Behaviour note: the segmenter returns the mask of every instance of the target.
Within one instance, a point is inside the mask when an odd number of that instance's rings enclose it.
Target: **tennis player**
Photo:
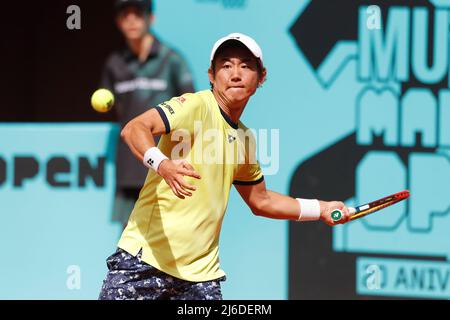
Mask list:
[[[107,259],[108,272],[99,299],[161,299],[200,300],[222,299],[220,282],[225,280],[225,274],[219,263],[219,236],[232,184],[255,215],[276,219],[287,219],[297,221],[321,220],[331,226],[335,224],[331,218],[331,212],[335,209],[343,210],[343,218],[339,223],[348,222],[349,212],[342,202],[334,201],[328,202],[315,199],[297,199],[267,190],[261,169],[255,158],[255,141],[247,129],[239,119],[250,98],[265,80],[266,75],[261,48],[251,37],[242,34],[234,33],[216,41],[212,49],[208,74],[212,89],[173,98],[131,120],[122,130],[121,135],[137,159],[150,169],[143,187],[119,242],[117,251]],[[212,161],[203,133],[214,133],[217,147]],[[156,135],[162,135],[157,148],[153,140]]]

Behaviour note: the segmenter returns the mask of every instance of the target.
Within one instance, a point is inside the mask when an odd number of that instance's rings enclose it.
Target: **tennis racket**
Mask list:
[[[409,190],[404,190],[385,197],[354,208],[350,207],[348,208],[351,215],[350,217],[350,221],[360,218],[373,213],[406,199],[410,196]],[[332,219],[335,223],[342,219],[343,214],[340,209],[335,209],[331,214]]]

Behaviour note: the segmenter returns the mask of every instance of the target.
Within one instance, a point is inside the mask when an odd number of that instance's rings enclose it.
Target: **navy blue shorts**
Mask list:
[[[118,248],[116,252],[107,259],[108,272],[99,296],[99,300],[222,300],[220,281],[225,281],[225,277],[210,281],[202,282],[192,282],[179,279],[167,274],[141,260],[142,251],[136,257],[123,250]]]

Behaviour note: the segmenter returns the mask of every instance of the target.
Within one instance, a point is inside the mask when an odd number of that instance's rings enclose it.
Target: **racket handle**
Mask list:
[[[331,217],[334,222],[339,222],[337,221],[341,220],[343,215],[342,210],[338,209],[332,210]],[[348,207],[349,213],[352,215],[356,213],[356,209],[352,207]]]

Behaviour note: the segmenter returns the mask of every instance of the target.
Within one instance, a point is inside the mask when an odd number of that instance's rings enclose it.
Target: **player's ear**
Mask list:
[[[116,14],[115,19],[115,24],[117,29],[121,31],[121,26],[120,19],[118,14]]]
[[[215,77],[214,72],[211,66],[208,70],[208,74],[209,80],[211,84],[214,84],[215,81]]]
[[[261,72],[261,75],[258,82],[258,86],[261,86],[266,80],[267,72],[266,68],[263,68]]]
[[[122,33],[123,33],[123,29],[124,19],[125,21],[124,16],[125,18],[123,11],[120,11],[115,14],[115,24],[118,30]]]
[[[155,22],[155,16],[152,14],[148,14],[148,19],[147,19],[149,27],[153,25]]]

